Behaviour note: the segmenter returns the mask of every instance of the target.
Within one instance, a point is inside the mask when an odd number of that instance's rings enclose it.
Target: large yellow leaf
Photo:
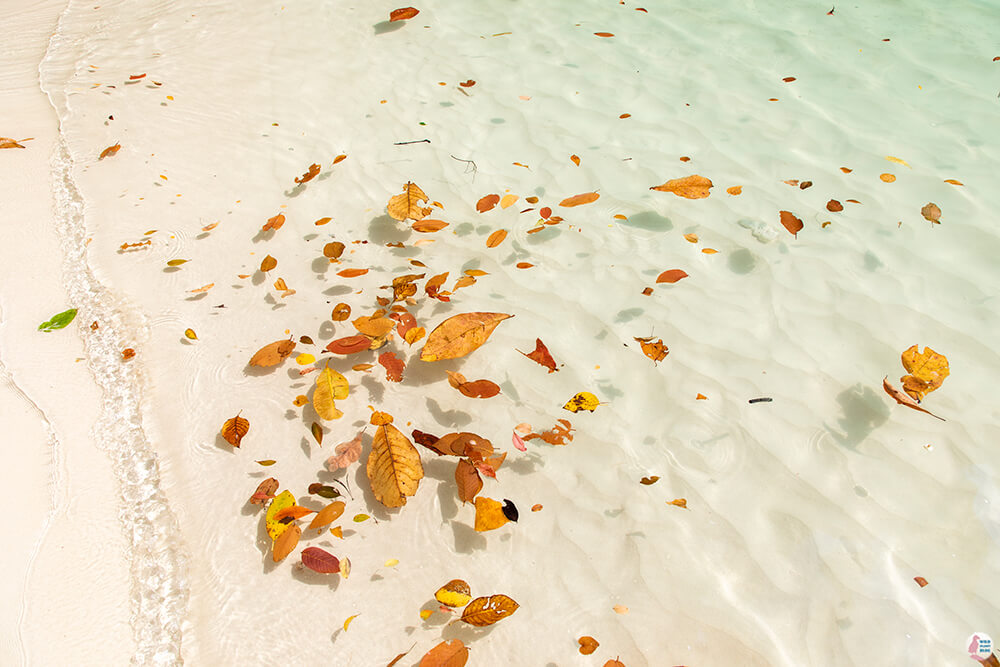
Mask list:
[[[377,500],[387,507],[400,507],[406,503],[406,497],[414,495],[423,476],[423,469],[418,451],[403,433],[389,423],[378,426],[373,439],[372,450],[367,461],[367,474],[370,481],[372,490]]]
[[[910,375],[904,376],[900,380],[906,393],[919,402],[929,393],[940,387],[944,380],[950,373],[947,358],[926,346],[922,353],[918,352],[918,345],[914,345],[902,353],[901,360],[904,367]]]
[[[488,626],[513,614],[518,609],[519,604],[507,595],[498,594],[487,597],[480,597],[475,599],[464,609],[461,620],[475,626]]]
[[[435,361],[462,357],[481,346],[489,337],[500,322],[513,316],[501,313],[473,312],[459,314],[447,319],[436,327],[429,335],[420,355],[422,361]]]
[[[335,407],[335,399],[339,400],[348,397],[349,387],[347,379],[341,374],[327,366],[316,378],[316,387],[313,397],[313,406],[317,414],[325,420],[337,419],[343,416],[342,412]]]
[[[265,526],[268,534],[272,540],[276,540],[283,533],[289,528],[290,523],[282,523],[275,519],[275,515],[282,510],[295,505],[296,501],[294,496],[290,491],[286,490],[274,498],[268,508],[265,517]]]
[[[409,182],[403,187],[403,192],[390,198],[387,207],[389,215],[395,219],[401,221],[406,219],[421,220],[431,212],[431,207],[422,207],[419,202],[428,200],[427,196],[415,183]]]
[[[484,532],[498,528],[509,522],[509,520],[504,513],[500,502],[484,496],[475,497],[475,522],[474,527],[477,532]]]

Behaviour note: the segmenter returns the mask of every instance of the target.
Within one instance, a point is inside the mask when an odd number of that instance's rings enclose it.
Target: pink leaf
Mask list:
[[[331,472],[347,467],[351,464],[359,460],[362,450],[362,439],[363,431],[359,431],[355,438],[349,441],[337,445],[335,451],[335,455],[328,458],[326,462],[327,469]]]
[[[524,440],[514,431],[512,434],[512,442],[515,448],[522,452],[526,452],[527,450]]]

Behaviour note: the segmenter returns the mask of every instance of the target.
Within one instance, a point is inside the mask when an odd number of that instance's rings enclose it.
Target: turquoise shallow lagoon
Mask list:
[[[997,452],[997,212],[998,10],[985,2],[882,2],[864,6],[725,0],[704,7],[672,3],[431,1],[410,20],[391,22],[385,2],[122,2],[68,4],[41,68],[43,86],[60,116],[62,141],[53,163],[72,294],[91,366],[106,394],[96,434],[121,484],[136,664],[384,664],[413,645],[407,666],[444,638],[466,642],[474,665],[593,665],[619,656],[625,665],[968,665],[967,638],[975,632],[1000,635],[1000,465]],[[360,464],[329,474],[323,461],[369,422],[370,407],[390,413],[403,433],[475,431],[509,456],[481,494],[515,502],[521,519],[486,533],[473,530],[475,509],[457,499],[453,460],[421,448],[425,478],[403,509],[387,510],[372,495],[364,472],[374,429],[369,425]],[[385,345],[407,363],[402,382],[389,382],[374,352],[345,357],[323,352],[329,341],[357,333],[351,319],[372,314],[394,277],[425,273],[406,308],[428,332],[455,313],[510,313],[483,346],[462,359],[427,363],[397,334]],[[348,481],[342,539],[308,530],[296,552],[276,565],[260,514],[246,499],[270,475],[312,510],[323,506],[308,485]],[[899,355],[915,343],[947,356],[952,374],[921,405],[944,420],[897,405],[881,388],[904,374]],[[468,581],[474,596],[504,593],[521,604],[515,615],[485,629],[455,623],[432,602],[435,589],[455,577]],[[420,186],[447,227],[429,234],[388,216],[385,205],[410,181]],[[322,420],[311,406],[315,379],[328,360],[352,385],[339,420]],[[353,563],[349,579],[297,567],[304,546],[319,546]],[[510,443],[514,426],[549,429],[568,418],[575,437],[563,447],[529,439],[524,453]],[[269,372],[246,366],[257,348],[292,336],[296,352]],[[447,370],[494,381],[502,393],[486,400],[466,397],[449,385]],[[650,188],[695,174],[711,181],[708,197],[690,198]],[[240,411],[252,427],[238,450],[218,437],[223,422]],[[552,373],[523,356],[542,339],[560,368]],[[598,397],[597,410],[570,414],[562,405],[582,390]],[[450,302],[429,298],[424,282],[446,271]],[[670,350],[656,365],[635,339],[651,336]],[[594,192],[600,198],[581,206],[559,206],[572,195]],[[583,634],[601,642],[589,658],[577,652]],[[506,204],[481,212],[476,203],[493,193]],[[670,268],[688,274],[676,283],[655,283]],[[351,320],[332,321],[331,309],[350,304]],[[346,247],[336,263],[323,254],[333,241]],[[796,234],[782,225],[782,210],[802,223]],[[476,282],[455,289],[455,280],[471,270]],[[486,240],[503,228],[508,236],[493,248]],[[314,162],[320,176],[295,183]],[[280,229],[261,228],[281,213]]]

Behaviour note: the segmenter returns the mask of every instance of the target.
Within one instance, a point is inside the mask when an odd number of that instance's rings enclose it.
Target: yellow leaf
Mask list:
[[[191,340],[196,340],[198,339],[197,335],[194,331],[193,329],[189,328],[184,331],[184,333],[185,337]]]
[[[519,608],[518,603],[506,595],[499,594],[486,597],[476,598],[464,609],[461,620],[472,625],[481,627],[490,625],[511,615]]]
[[[286,490],[273,499],[267,510],[265,517],[265,526],[268,534],[272,540],[276,540],[282,533],[286,531],[291,524],[282,523],[275,519],[275,515],[281,511],[296,504],[295,497],[290,491]]]
[[[367,462],[367,473],[373,493],[378,501],[387,507],[400,507],[406,503],[406,497],[414,495],[424,474],[419,453],[406,436],[391,424],[386,423],[378,426],[373,439],[372,449]]]
[[[686,499],[682,498],[679,498],[671,501],[666,501],[670,504],[679,507],[687,509]]]
[[[268,272],[276,268],[277,264],[277,260],[271,255],[267,255],[262,261],[260,267],[260,272]]]
[[[396,326],[396,322],[389,318],[380,316],[376,317],[360,316],[352,322],[355,327],[360,333],[373,338],[378,338],[384,336]]]
[[[567,410],[576,413],[581,409],[593,412],[600,403],[594,394],[587,392],[579,392],[562,407]]]
[[[249,430],[250,424],[248,420],[237,415],[237,416],[226,420],[221,430],[221,434],[226,441],[233,446],[239,448],[242,439]]]
[[[509,207],[515,203],[520,198],[516,195],[510,194],[506,194],[501,198],[500,203],[501,208],[505,209]]]
[[[337,419],[343,416],[342,412],[335,407],[335,400],[347,398],[349,391],[348,381],[343,375],[327,366],[316,378],[316,388],[313,395],[313,406],[317,414],[323,419],[328,420]]]
[[[904,391],[918,402],[922,401],[927,394],[939,388],[950,372],[947,359],[926,346],[922,353],[918,352],[918,345],[914,345],[902,353],[901,358],[902,364],[910,375],[905,376],[900,379]]]
[[[356,614],[349,617],[344,621],[343,626],[345,632],[347,631],[349,626],[353,620],[359,616],[361,614]]]
[[[293,403],[296,407],[300,407],[308,403],[309,401],[308,397],[304,395],[297,395]]]
[[[353,518],[354,523],[360,523],[365,521],[371,518],[368,514],[356,514]]]
[[[962,186],[965,185],[961,182],[957,180],[953,179],[945,179],[944,182],[947,183],[958,186]]]
[[[389,567],[394,567],[399,564],[399,563],[398,559],[388,559],[384,564],[384,566]]]
[[[427,196],[415,183],[409,182],[403,187],[403,192],[392,197],[389,201],[387,208],[389,215],[395,219],[401,221],[406,219],[421,220],[431,212],[431,207],[421,207],[419,202],[428,200]]]
[[[489,337],[500,322],[513,316],[501,313],[473,312],[455,315],[447,319],[436,327],[429,335],[420,355],[422,361],[436,361],[462,357],[481,346]]]
[[[343,539],[342,527],[338,526],[337,527],[331,528],[330,531],[331,534],[340,539]]]
[[[404,333],[404,339],[408,345],[411,345],[424,337],[426,333],[424,327],[413,327]]]
[[[698,235],[694,233],[690,233],[688,234],[684,234],[684,238],[688,241],[692,243],[697,243],[699,239]]]
[[[315,356],[309,353],[302,353],[297,356],[295,360],[297,364],[302,365],[306,365],[311,364],[315,362]]]
[[[295,524],[291,524],[278,537],[273,543],[272,548],[272,558],[274,562],[279,562],[289,555],[297,545],[301,536],[301,528]]]
[[[167,264],[168,267],[176,267],[184,264],[190,260],[184,259],[174,259],[168,261]]]
[[[426,621],[433,613],[433,610],[421,610],[419,615],[421,619]]]
[[[659,186],[654,186],[649,189],[653,190],[667,192],[671,192],[680,197],[691,199],[699,199],[708,197],[713,184],[710,179],[697,175],[692,175],[684,178],[670,180]]]
[[[502,503],[493,499],[484,496],[480,496],[475,498],[475,522],[474,527],[476,531],[483,532],[495,529],[501,527],[509,521],[503,512],[502,507]]]
[[[453,608],[464,607],[471,599],[471,589],[466,581],[459,579],[455,579],[448,582],[436,591],[435,595],[435,599],[442,604]]]
[[[903,159],[891,156],[886,156],[885,159],[891,162],[895,163],[900,164],[909,168],[911,168],[909,164]]]

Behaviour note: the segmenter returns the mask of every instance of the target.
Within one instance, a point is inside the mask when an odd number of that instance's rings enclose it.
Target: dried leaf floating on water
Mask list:
[[[442,322],[428,335],[427,340],[420,354],[420,360],[429,362],[463,357],[479,347],[488,339],[500,322],[513,316],[501,313],[473,312],[455,315]]]
[[[663,343],[662,338],[652,343],[652,337],[633,337],[639,343],[644,355],[653,360],[654,365],[665,358],[669,352],[668,347]]]
[[[483,197],[477,202],[476,206],[477,212],[483,213],[492,210],[500,201],[500,196],[496,194],[490,194]]]
[[[312,529],[321,530],[341,516],[345,510],[345,503],[341,501],[334,501],[318,512],[309,525],[307,529],[314,530]]]
[[[513,614],[518,609],[519,604],[507,595],[498,594],[487,597],[479,597],[474,600],[464,609],[461,620],[471,625],[479,627],[491,625]]]
[[[662,272],[657,278],[655,282],[658,284],[664,283],[673,284],[684,278],[688,277],[688,275],[685,271],[678,269],[670,269]]]
[[[313,395],[313,406],[317,414],[325,420],[338,419],[344,415],[335,405],[335,400],[341,400],[347,398],[349,391],[349,385],[347,380],[343,375],[327,366],[320,373],[316,379],[316,388]]]
[[[486,244],[488,248],[493,248],[498,246],[506,239],[508,232],[504,228],[491,233],[488,238]]]
[[[672,193],[680,197],[691,199],[696,199],[707,198],[713,185],[711,180],[696,174],[689,176],[670,180],[658,186],[653,186],[648,189],[652,190]]]
[[[782,210],[780,212],[780,222],[793,236],[797,237],[797,233],[803,229],[803,221],[790,212]]]
[[[238,415],[234,417],[226,420],[221,430],[222,437],[230,444],[234,447],[239,448],[242,440],[249,430],[250,424],[248,420]]]
[[[286,530],[282,532],[272,545],[272,558],[274,562],[280,562],[292,552],[297,545],[301,536],[301,528],[295,524],[290,524]]]
[[[419,10],[413,7],[397,8],[390,12],[390,22],[393,22],[412,18],[419,14]]]
[[[279,482],[274,478],[267,478],[259,484],[257,488],[250,498],[248,503],[255,505],[261,505],[266,501],[274,497],[274,493],[279,487]]]
[[[464,667],[467,663],[469,655],[468,649],[460,639],[452,639],[441,642],[424,655],[417,667]]]
[[[280,522],[274,518],[277,513],[296,504],[295,496],[290,492],[286,490],[274,498],[268,507],[265,517],[265,527],[269,537],[273,540],[277,540],[280,535],[287,530],[290,524]]]
[[[341,443],[336,446],[334,455],[327,459],[326,464],[327,469],[331,472],[335,472],[336,470],[346,468],[351,464],[359,460],[362,449],[362,439],[364,431],[359,431],[352,440]]]
[[[424,219],[414,222],[411,227],[415,231],[421,233],[433,233],[441,230],[450,224],[442,220],[432,219]]]
[[[474,501],[476,496],[483,488],[483,481],[477,469],[466,459],[461,459],[458,463],[454,474],[456,482],[459,499],[464,503]]]
[[[262,228],[262,231],[266,231],[277,230],[281,228],[285,222],[286,218],[283,214],[279,213],[271,218],[269,218]]]
[[[940,224],[940,219],[942,212],[940,208],[934,203],[927,203],[921,210],[921,215],[927,220],[935,224]]]
[[[452,608],[457,608],[465,606],[471,599],[471,590],[469,584],[463,580],[459,579],[453,579],[445,584],[436,591],[435,598],[439,603]]]
[[[415,184],[409,181],[404,187],[402,193],[394,196],[390,199],[387,208],[389,215],[395,219],[400,221],[411,219],[416,221],[424,218],[431,212],[432,208],[420,206],[420,202],[426,202],[429,197]]]
[[[424,475],[419,453],[407,437],[391,424],[391,417],[383,413],[374,413],[371,422],[382,421],[377,426],[366,468],[373,493],[378,501],[387,507],[400,507],[406,504],[406,498],[415,494],[420,481]]]
[[[382,354],[378,357],[378,363],[386,369],[386,380],[393,382],[401,382],[403,378],[403,372],[405,368],[405,363],[396,356],[394,352],[389,351]]]
[[[267,255],[262,261],[260,267],[260,272],[268,272],[273,269],[277,267],[277,260],[273,257],[271,255]]]
[[[102,160],[107,157],[111,157],[117,154],[121,147],[121,143],[116,143],[115,145],[109,146],[102,151],[99,156],[99,160]]]
[[[349,355],[361,352],[370,349],[371,343],[371,339],[366,336],[359,334],[338,339],[332,341],[326,346],[325,350],[334,354]]]
[[[594,638],[590,636],[582,636],[577,639],[580,646],[579,648],[579,652],[584,655],[589,655],[595,652],[599,645],[599,642]]]
[[[340,563],[339,559],[328,552],[318,547],[309,547],[302,550],[301,557],[303,565],[312,571],[323,574],[333,573],[340,574]]]
[[[474,529],[478,532],[483,532],[496,529],[506,524],[509,520],[504,511],[502,503],[491,498],[480,496],[475,498],[475,518]]]
[[[600,404],[596,396],[588,392],[579,392],[562,407],[565,409],[575,413],[582,409],[588,411],[593,412]]]
[[[572,196],[562,200],[559,204],[559,206],[566,207],[573,207],[591,203],[597,200],[601,196],[595,192],[589,192]]]
[[[30,138],[20,140],[16,140],[11,138],[5,137],[0,137],[0,149],[23,148],[27,148],[19,142],[30,141]]]
[[[536,346],[534,352],[528,353],[517,350],[520,353],[539,364],[547,368],[549,373],[559,371],[554,360],[549,351],[540,338],[536,338]]]
[[[298,184],[303,184],[313,179],[319,174],[321,169],[320,165],[315,163],[310,165],[307,171],[300,177],[295,177],[294,182]]]
[[[901,354],[901,363],[909,374],[900,378],[904,391],[919,403],[924,399],[927,394],[939,388],[950,372],[947,358],[926,346],[923,352],[919,352],[919,345],[913,345]]]
[[[263,347],[252,356],[249,362],[250,366],[267,367],[276,365],[288,357],[294,349],[296,344],[293,340],[286,339],[273,342]]]

